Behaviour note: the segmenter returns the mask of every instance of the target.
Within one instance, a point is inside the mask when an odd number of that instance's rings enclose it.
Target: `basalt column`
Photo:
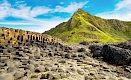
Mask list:
[[[10,43],[15,44],[29,42],[33,42],[31,41],[35,42],[39,42],[41,43],[48,42],[57,42],[60,40],[58,39],[57,39],[46,34],[42,34],[35,32],[27,31],[16,29],[2,27],[1,29],[0,27],[0,43],[5,43],[3,44]]]
[[[39,35],[36,35],[36,42],[39,42]]]

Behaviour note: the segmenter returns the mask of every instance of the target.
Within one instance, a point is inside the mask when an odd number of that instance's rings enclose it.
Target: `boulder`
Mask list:
[[[76,51],[81,52],[86,52],[86,49],[84,48],[80,48]]]
[[[17,71],[14,75],[15,80],[19,79],[23,77],[24,77],[25,72],[23,71]]]
[[[91,45],[90,47],[89,45],[89,50],[90,48],[91,52],[89,52],[93,54],[93,57],[101,57],[102,55],[101,54],[102,46],[96,45]]]
[[[117,47],[109,45],[104,45],[102,51],[103,58],[105,61],[112,62],[119,65],[126,65],[130,63],[131,57],[131,51],[129,50],[124,49]]]
[[[14,76],[12,74],[8,73],[5,74],[5,73],[1,74],[0,75],[0,80],[14,80]]]
[[[34,72],[35,68],[33,64],[29,64],[28,66],[27,64],[27,69],[28,69],[33,72]]]
[[[7,72],[10,73],[16,71],[18,69],[15,67],[8,67]]]
[[[81,69],[77,69],[77,73],[81,75],[84,75],[84,71]]]

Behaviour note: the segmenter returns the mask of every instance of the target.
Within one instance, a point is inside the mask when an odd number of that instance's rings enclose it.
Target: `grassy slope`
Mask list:
[[[60,38],[65,41],[68,42],[74,43],[84,41],[86,40],[91,41],[110,42],[120,42],[125,41],[131,39],[131,36],[129,35],[131,32],[131,22],[125,22],[117,20],[111,19],[113,20],[107,20],[99,18],[100,17],[93,16],[88,13],[83,11],[84,10],[79,9],[72,17],[68,22],[65,22],[60,24],[54,28],[53,28],[50,30],[45,32],[43,32],[52,36],[56,36],[56,37]]]

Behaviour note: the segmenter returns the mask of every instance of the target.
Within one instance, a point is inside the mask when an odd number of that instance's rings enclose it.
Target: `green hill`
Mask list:
[[[90,13],[86,12],[85,12],[81,9],[77,9],[79,10],[75,13],[74,14],[67,22],[64,22],[58,25],[54,28],[50,29],[49,31],[45,31],[44,34],[49,34],[49,35],[57,37],[61,39],[66,42],[76,43],[79,42],[87,40],[88,41],[92,41],[90,42],[94,41],[105,42],[103,43],[108,42],[120,42],[124,41],[129,40],[131,39],[131,22],[127,22],[113,19],[103,19],[99,17],[95,16],[92,16]]]

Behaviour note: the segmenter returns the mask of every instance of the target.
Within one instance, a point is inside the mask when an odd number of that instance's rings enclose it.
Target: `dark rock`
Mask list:
[[[85,45],[89,45],[89,42],[88,41],[84,41],[79,43],[79,44]]]
[[[82,48],[80,48],[76,51],[81,52],[86,52],[86,49]]]
[[[104,45],[102,51],[103,58],[105,61],[114,62],[116,64],[120,65],[124,65],[129,64],[131,57],[131,51],[124,49],[113,46],[109,45]]]
[[[93,41],[93,43],[99,43],[99,41]]]
[[[49,57],[53,57],[55,55],[51,52],[49,52],[48,55]]]
[[[39,68],[36,68],[35,71],[36,73],[40,73],[41,72]]]
[[[24,51],[18,51],[17,50],[16,55],[21,56],[22,56],[23,52]]]
[[[83,54],[78,54],[78,57],[86,58],[84,57],[87,55]]]
[[[93,53],[93,57],[101,57],[102,56],[101,52],[102,48],[102,46],[96,45],[91,45],[92,46],[89,46],[90,51],[91,49],[91,53]]]
[[[116,44],[113,44],[114,46],[122,48],[131,50],[131,42],[127,42],[129,41],[120,43]]]
[[[72,57],[73,56],[69,53],[67,53],[66,55],[65,53],[65,58],[71,59]]]

